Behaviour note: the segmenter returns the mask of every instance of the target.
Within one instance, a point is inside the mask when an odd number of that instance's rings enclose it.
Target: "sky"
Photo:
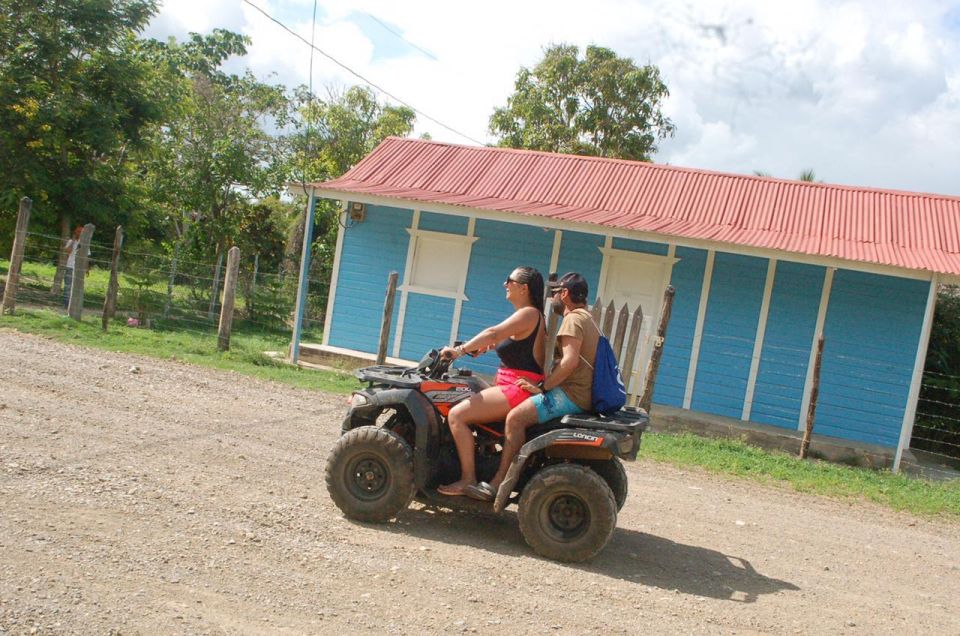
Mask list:
[[[677,129],[652,158],[657,163],[743,174],[761,171],[774,177],[797,178],[803,170],[813,170],[817,179],[828,183],[960,195],[960,0],[739,1],[581,0],[453,2],[377,0],[316,0],[316,22],[312,23],[314,0],[249,0],[309,41],[313,24],[315,46],[340,64],[315,51],[312,57],[312,85],[319,96],[363,82],[344,66],[376,85],[384,102],[404,101],[419,111],[415,134],[428,133],[434,140],[469,145],[494,143],[487,127],[494,108],[505,105],[521,67],[533,68],[550,44],[601,45],[639,64],[656,64],[671,94],[662,107]],[[248,69],[263,80],[292,86],[310,84],[311,49],[242,0],[161,0],[163,4],[144,35],[162,39],[224,28],[251,36],[248,56],[229,62],[233,73]]]

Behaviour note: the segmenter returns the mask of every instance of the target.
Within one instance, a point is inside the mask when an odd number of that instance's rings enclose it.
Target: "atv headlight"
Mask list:
[[[369,404],[369,400],[367,396],[362,393],[354,393],[351,398],[350,406],[354,408],[365,406]]]

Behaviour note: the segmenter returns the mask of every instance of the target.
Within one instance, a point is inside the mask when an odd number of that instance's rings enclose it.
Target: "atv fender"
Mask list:
[[[524,444],[512,462],[503,481],[498,490],[494,503],[494,512],[500,513],[506,506],[510,495],[524,468],[532,456],[550,446],[586,447],[592,449],[603,449],[608,451],[614,456],[618,455],[618,442],[613,437],[582,429],[565,428],[552,431],[539,436]]]
[[[352,407],[348,412],[342,424],[342,434],[360,426],[375,425],[377,417],[386,408],[404,408],[409,415],[414,425],[415,434],[414,455],[414,481],[418,488],[425,488],[432,476],[431,469],[439,455],[439,441],[440,417],[431,402],[419,392],[411,389],[388,389],[377,391],[357,391],[367,397],[367,404]]]

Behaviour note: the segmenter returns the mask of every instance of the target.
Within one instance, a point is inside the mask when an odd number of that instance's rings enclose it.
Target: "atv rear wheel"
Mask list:
[[[588,460],[580,462],[591,469],[604,479],[610,488],[613,494],[618,512],[621,510],[627,498],[628,492],[628,481],[626,472],[623,464],[617,457],[613,457],[607,460]]]
[[[335,504],[348,518],[368,522],[385,522],[394,517],[408,505],[414,494],[413,465],[412,451],[407,443],[394,432],[373,426],[363,426],[350,431],[340,438],[328,458],[325,474],[328,491]]]
[[[604,479],[588,468],[577,464],[558,464],[544,468],[532,477],[521,493],[518,515],[522,534],[527,543],[540,555],[560,561],[577,562],[591,558],[607,544],[616,526],[617,510],[614,495]]]

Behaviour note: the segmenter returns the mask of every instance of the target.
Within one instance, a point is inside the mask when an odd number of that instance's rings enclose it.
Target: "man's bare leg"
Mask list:
[[[525,432],[528,427],[538,422],[538,415],[532,400],[527,399],[509,412],[505,422],[505,440],[498,471],[489,483],[496,491],[503,481],[512,462],[525,442]]]

